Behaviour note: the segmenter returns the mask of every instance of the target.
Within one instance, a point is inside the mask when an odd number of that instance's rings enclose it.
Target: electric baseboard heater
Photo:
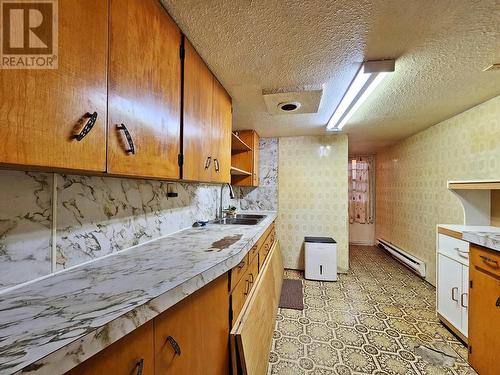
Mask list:
[[[377,240],[379,246],[387,251],[397,260],[420,276],[424,278],[426,275],[426,263],[398,247],[383,239],[379,238]]]

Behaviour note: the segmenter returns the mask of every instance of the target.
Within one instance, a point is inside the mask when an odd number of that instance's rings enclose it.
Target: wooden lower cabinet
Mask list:
[[[497,356],[500,351],[500,253],[477,246],[471,245],[470,281],[469,296],[469,361],[473,368],[481,375],[490,375],[497,374],[499,366]]]
[[[154,369],[153,325],[153,321],[149,321],[105,349],[66,373],[66,375],[100,375],[104,374],[129,375],[134,375],[140,373],[142,366],[142,375],[154,375]]]
[[[223,375],[229,373],[229,306],[228,275],[225,274],[158,316],[154,321],[155,373],[160,374],[191,375],[201,374],[206,375]]]
[[[233,374],[261,375],[267,373],[267,369],[273,334],[283,278],[283,262],[278,242],[274,242],[268,257],[242,310],[231,331],[231,347]]]
[[[263,374],[267,365],[272,334],[274,327],[283,274],[283,267],[281,255],[278,245],[274,240],[274,225],[271,225],[258,242],[259,250],[251,259],[248,253],[241,263],[231,271],[231,283],[227,272],[156,317],[68,372],[69,375],[99,375],[103,374],[130,375],[140,374],[144,375],[161,374],[188,375],[228,375],[233,362],[233,374]],[[260,251],[264,247],[268,253],[266,262],[259,264]],[[232,357],[230,357],[230,341],[232,341]],[[230,337],[230,326],[234,331]],[[250,345],[254,345],[254,349],[249,350]],[[267,251],[266,243],[271,247]]]
[[[275,227],[274,222],[270,227],[268,231],[266,231],[267,236],[262,245],[259,249],[259,272],[261,271],[264,265],[264,263],[270,251],[272,246],[275,241],[276,237]]]

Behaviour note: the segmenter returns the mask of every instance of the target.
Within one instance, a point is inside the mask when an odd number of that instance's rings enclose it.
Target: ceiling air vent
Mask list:
[[[279,109],[284,112],[287,113],[293,112],[297,110],[301,107],[301,103],[297,102],[284,102],[278,104],[278,109]]]
[[[289,90],[285,89],[263,90],[262,94],[268,111],[272,115],[291,115],[309,113],[317,113],[320,103],[322,95],[322,88],[317,89],[317,88],[310,89],[306,88],[298,88]]]

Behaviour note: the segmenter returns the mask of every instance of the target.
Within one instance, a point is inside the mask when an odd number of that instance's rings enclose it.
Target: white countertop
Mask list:
[[[500,227],[486,226],[457,225],[454,224],[439,224],[438,227],[448,229],[457,232],[461,233],[463,240],[472,243],[485,247],[489,248],[496,251],[500,251]]]
[[[206,227],[192,228],[137,246],[81,266],[64,271],[37,282],[0,294],[0,374],[26,373],[51,375],[63,373],[119,339],[234,267],[240,262],[276,217],[276,212],[265,211],[267,217],[257,225],[222,225],[210,224]]]

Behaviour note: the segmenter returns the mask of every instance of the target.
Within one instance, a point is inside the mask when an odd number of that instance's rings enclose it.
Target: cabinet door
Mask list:
[[[113,344],[76,367],[65,374],[68,375],[100,375],[104,374],[131,375],[139,374],[142,366],[142,375],[154,375],[153,322],[149,321]]]
[[[469,288],[469,267],[462,265],[462,284],[460,293],[461,319],[461,326],[460,330],[467,338],[468,334],[468,310]]]
[[[107,41],[108,7],[106,1],[97,0],[58,1],[58,69],[2,70],[0,76],[0,163],[5,164],[22,165],[104,172],[106,165],[106,107]],[[79,141],[72,136],[79,134],[91,120],[88,115],[95,112],[97,116],[94,125],[84,138]]]
[[[228,373],[229,369],[229,309],[228,278],[225,274],[169,309],[154,320],[155,328],[155,362],[156,374],[166,374],[185,375],[192,374],[223,375]]]
[[[500,277],[492,274],[488,274],[480,269],[474,268],[470,269],[473,286],[470,290],[469,341],[470,348],[469,361],[473,368],[480,374],[491,374],[498,373],[498,354],[500,350]]]
[[[180,178],[178,155],[180,151],[180,136],[181,64],[179,53],[181,37],[180,30],[164,10],[157,0],[111,0],[110,53],[108,145],[108,172],[112,174],[165,178]]]
[[[438,312],[454,326],[459,330],[461,326],[461,313],[460,300],[462,281],[462,265],[459,263],[443,255],[439,254],[438,261]]]
[[[212,114],[213,82],[213,76],[208,68],[189,41],[185,38],[184,78],[184,82],[183,149],[184,160],[183,169],[183,180],[210,182],[213,165],[213,158],[211,144]]]
[[[237,373],[236,369],[241,365],[244,374],[266,374],[267,370],[273,334],[283,278],[283,263],[278,242],[275,242],[269,254],[269,258],[257,280],[252,292],[246,302],[242,312],[232,328],[231,335],[231,342],[233,357],[233,373]]]
[[[212,123],[212,151],[214,166],[211,178],[212,182],[230,183],[231,177],[230,173],[231,163],[231,142],[232,120],[232,107],[231,98],[224,88],[215,78],[213,81],[213,100]]]

